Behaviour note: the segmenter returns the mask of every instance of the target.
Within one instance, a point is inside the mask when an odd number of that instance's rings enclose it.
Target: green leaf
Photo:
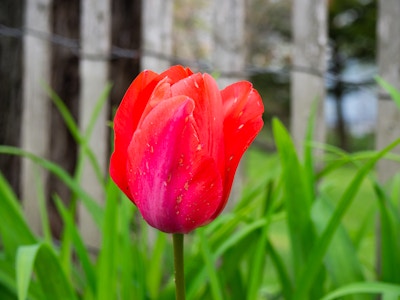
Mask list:
[[[117,258],[118,267],[120,271],[119,289],[120,291],[121,299],[128,299],[132,298],[139,299],[143,299],[143,294],[141,294],[143,283],[133,278],[134,270],[138,265],[142,264],[142,260],[137,256],[135,256],[133,248],[138,247],[132,235],[131,228],[135,207],[126,196],[122,196],[120,192],[120,203],[118,209],[118,229],[117,233],[119,237],[119,248]],[[138,228],[136,232],[140,232]],[[136,291],[140,289],[139,293]]]
[[[43,185],[43,184],[44,183],[39,180],[40,176],[36,176],[38,175],[38,169],[34,168],[35,175],[35,179],[34,177],[37,192],[37,196],[39,203],[39,210],[42,227],[43,237],[44,235],[44,240],[50,245],[52,242],[52,237],[49,219],[46,197]]]
[[[295,279],[299,277],[300,271],[305,265],[309,251],[314,242],[315,235],[313,229],[310,214],[312,199],[312,193],[310,189],[309,182],[313,180],[307,177],[307,174],[299,161],[294,144],[288,133],[282,124],[277,119],[273,119],[273,129],[275,141],[279,154],[282,167],[282,178],[284,189],[284,196],[287,215],[287,219],[291,242],[295,276]]]
[[[389,93],[399,110],[400,110],[400,93],[394,86],[390,84],[382,78],[378,76],[376,76],[375,79],[381,87],[382,87]]]
[[[314,281],[316,278],[326,252],[334,234],[340,223],[342,218],[352,202],[364,179],[369,173],[375,165],[378,160],[400,143],[400,139],[398,139],[382,150],[380,151],[359,170],[356,174],[339,201],[337,206],[325,229],[311,250],[307,264],[307,267],[303,269],[296,286],[298,289],[295,294],[296,299],[305,299],[308,292],[312,286]]]
[[[147,284],[147,289],[150,295],[150,299],[158,299],[159,297],[163,275],[163,268],[159,267],[162,266],[163,255],[166,249],[167,234],[157,231],[155,239],[155,242],[149,263],[149,266],[146,280]]]
[[[265,201],[265,206],[263,219],[265,220],[265,226],[260,230],[260,234],[256,241],[256,249],[253,258],[250,263],[251,264],[247,292],[247,299],[257,299],[260,286],[262,282],[263,274],[263,269],[265,265],[266,254],[265,251],[266,250],[269,226],[271,220],[271,216],[273,212],[273,201],[272,196],[273,184],[274,183],[270,182],[267,187],[267,195]]]
[[[117,277],[116,258],[118,254],[117,249],[118,236],[117,233],[118,217],[117,215],[119,189],[110,178],[107,187],[105,215],[102,231],[103,235],[102,238],[101,250],[99,260],[98,273],[98,284],[97,299],[104,300],[112,299],[116,298]]]
[[[367,294],[389,294],[394,298],[390,298],[396,300],[397,300],[400,295],[400,285],[391,284],[379,282],[361,282],[359,283],[355,283],[344,286],[330,293],[320,300],[330,300],[339,298],[347,295],[368,293]]]
[[[99,182],[103,187],[104,183],[103,173],[95,156],[92,150],[88,145],[88,141],[91,136],[95,124],[101,110],[106,102],[109,93],[111,89],[111,84],[108,84],[102,93],[95,106],[93,110],[86,130],[84,134],[81,134],[78,124],[75,122],[74,118],[60,97],[48,85],[44,84],[44,87],[50,96],[50,98],[58,110],[72,136],[80,147],[79,153],[80,153],[76,169],[76,177],[78,180],[82,165],[82,160],[83,154],[88,156],[89,160]]]
[[[14,258],[17,250],[19,246],[32,244],[36,243],[36,239],[26,222],[22,213],[18,200],[7,182],[0,172],[0,197],[1,201],[0,210],[0,234],[3,246],[8,257]]]
[[[362,266],[358,260],[356,250],[343,226],[339,226],[328,248],[325,260],[328,272],[334,285],[334,288],[354,282],[362,281],[364,278],[362,271]],[[323,194],[315,203],[312,215],[317,228],[320,233],[325,229],[328,221],[334,210],[334,206]]]
[[[27,299],[29,285],[30,283],[36,257],[36,254],[40,247],[40,244],[30,246],[26,246],[19,248],[17,255],[16,262],[16,268],[17,272],[16,275],[16,279],[18,287],[18,299],[23,300]]]
[[[253,222],[245,225],[235,231],[230,235],[224,239],[220,239],[220,243],[216,249],[216,250],[212,252],[212,261],[214,265],[220,256],[231,248],[236,246],[239,242],[255,231],[265,226],[265,220],[257,220]],[[207,267],[202,263],[197,262],[193,262],[196,266],[196,274],[191,279],[188,283],[187,298],[192,300],[204,284],[207,274]],[[207,231],[208,228],[204,228],[203,230]]]
[[[214,258],[211,253],[209,246],[209,243],[204,232],[203,227],[197,230],[199,234],[200,238],[200,244],[202,256],[206,267],[208,277],[210,282],[213,299],[220,300],[224,299],[223,294],[223,289],[218,275],[215,267],[215,263]]]
[[[54,196],[54,200],[58,211],[59,212],[64,223],[64,230],[69,234],[76,252],[77,257],[82,266],[88,285],[91,294],[94,295],[96,292],[96,287],[97,285],[95,271],[90,259],[90,254],[88,250],[81,237],[73,216],[70,211],[66,208],[61,200],[58,196]],[[71,257],[66,258],[66,257],[61,256],[60,260],[62,264],[63,263],[68,263],[72,264]],[[67,266],[63,266],[63,270],[70,270],[71,265]],[[68,271],[64,273],[69,274]],[[67,253],[70,254],[69,250]]]
[[[276,271],[279,278],[282,289],[282,293],[284,297],[284,299],[291,299],[291,298],[293,291],[293,285],[291,281],[288,273],[286,269],[282,258],[280,257],[278,252],[273,245],[269,239],[268,238],[266,246],[267,252],[268,252]]]
[[[50,161],[28,152],[20,149],[16,147],[0,145],[0,153],[21,156],[28,158],[42,167],[50,171],[55,175],[75,193],[78,195],[84,205],[91,215],[96,225],[100,228],[103,217],[103,210],[82,188],[66,171],[56,164]]]
[[[34,244],[36,245],[22,246],[18,249],[16,261],[16,273],[18,293],[18,300],[24,300],[27,298],[29,285],[32,279],[33,271],[35,269],[35,277],[41,286],[46,299],[77,299],[75,294],[65,275],[56,255],[50,247],[46,244]]]
[[[316,123],[317,110],[319,103],[318,99],[315,99],[312,104],[310,115],[307,125],[306,135],[304,143],[304,166],[306,175],[308,179],[309,188],[312,194],[314,190],[315,181],[314,162],[314,154],[316,149],[312,147],[312,143],[314,134],[315,123]]]
[[[381,234],[381,264],[382,268],[381,273],[381,280],[386,281],[384,282],[400,283],[400,214],[397,208],[392,203],[382,187],[376,182],[374,182],[374,188],[377,195],[379,205]]]

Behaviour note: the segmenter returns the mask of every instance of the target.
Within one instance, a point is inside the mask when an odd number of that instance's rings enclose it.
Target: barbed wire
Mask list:
[[[24,27],[11,27],[4,24],[0,23],[0,36],[4,36],[21,39],[25,36],[30,36],[70,50],[72,54],[80,58],[92,60],[109,61],[120,59],[133,59],[137,60],[144,56],[144,55],[168,61],[172,64],[180,64],[190,66],[202,71],[206,71],[210,72],[215,71],[213,64],[210,60],[202,59],[183,58],[148,49],[131,49],[123,48],[113,45],[110,48],[109,54],[100,54],[86,53],[82,52],[82,48],[79,39],[70,38],[55,34]],[[322,78],[328,83],[340,82],[350,88],[362,88],[366,86],[375,85],[374,74],[360,75],[361,80],[344,80],[343,78],[335,76],[327,72],[323,72],[310,67],[300,66],[280,67],[282,68],[270,67],[263,67],[252,65],[246,65],[243,71],[239,72],[218,72],[219,75],[225,77],[232,77],[236,78],[252,76],[263,74],[273,74],[289,76],[291,72],[297,72]]]

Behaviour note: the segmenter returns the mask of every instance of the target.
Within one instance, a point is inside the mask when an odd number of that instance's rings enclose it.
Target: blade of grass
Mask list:
[[[266,253],[265,253],[270,220],[273,210],[272,203],[273,205],[272,193],[273,187],[273,183],[271,180],[267,186],[267,195],[265,201],[265,206],[263,219],[265,220],[265,226],[260,230],[260,234],[257,240],[256,250],[254,254],[253,258],[251,262],[251,267],[249,277],[247,295],[247,299],[258,299],[257,295],[259,291],[263,276],[263,269],[265,265]]]
[[[213,251],[212,264],[214,265],[219,257],[230,248],[235,246],[241,240],[248,236],[250,234],[262,227],[265,226],[265,220],[257,220],[245,225],[236,231],[227,238],[221,240],[222,242],[214,252]],[[201,287],[206,279],[207,273],[206,266],[198,261],[195,261],[196,266],[195,269],[197,269],[196,274],[191,280],[188,284],[187,297],[189,299],[193,299],[198,291]],[[205,228],[201,230],[207,230]]]
[[[355,283],[344,286],[330,293],[320,300],[329,300],[336,299],[348,295],[365,293],[372,294],[385,294],[389,293],[396,297],[391,299],[397,299],[400,295],[400,285],[391,284],[387,283],[379,282],[361,282],[359,283]]]
[[[118,209],[118,233],[120,242],[118,243],[119,248],[117,258],[118,267],[121,273],[120,279],[118,285],[122,299],[128,299],[133,298],[133,295],[137,296],[137,299],[143,299],[136,293],[137,285],[133,278],[135,265],[137,265],[134,259],[132,248],[135,244],[134,240],[131,235],[131,228],[135,207],[124,195],[123,197],[120,192],[119,198],[121,198]],[[132,284],[133,280],[135,284]]]
[[[374,187],[378,200],[380,215],[381,237],[381,263],[382,267],[381,274],[381,279],[386,282],[400,283],[400,224],[400,215],[396,207],[395,208],[381,186],[375,181]]]
[[[400,92],[392,85],[386,81],[382,78],[378,76],[376,76],[375,79],[381,87],[383,87],[390,95],[398,108],[399,110],[400,108]]]
[[[304,167],[306,176],[308,179],[309,188],[312,195],[313,194],[315,182],[314,159],[313,160],[315,150],[312,146],[311,142],[313,140],[315,124],[316,120],[317,110],[319,103],[318,99],[315,99],[312,104],[311,110],[310,112],[310,116],[307,123],[307,127],[305,139],[304,144]]]
[[[0,197],[1,201],[0,210],[0,234],[6,257],[11,259],[15,258],[16,252],[19,246],[32,244],[36,243],[36,238],[30,229],[25,220],[18,200],[8,183],[0,171]]]
[[[19,300],[25,300],[28,293],[28,289],[31,279],[33,268],[35,271],[35,276],[40,283],[46,299],[77,299],[75,294],[65,275],[56,255],[50,247],[46,244],[34,244],[36,245],[22,246],[18,249],[16,261],[16,269],[18,292]]]
[[[374,158],[368,161],[356,174],[341,198],[339,201],[337,206],[325,229],[311,250],[306,267],[303,269],[296,285],[297,289],[295,295],[295,299],[305,299],[307,294],[316,278],[322,262],[323,258],[330,243],[333,235],[340,223],[343,216],[352,202],[363,180],[369,173],[375,165],[378,160],[400,143],[400,139],[398,139],[382,150],[377,153]]]
[[[16,147],[8,146],[4,146],[0,145],[0,153],[21,156],[25,157],[31,160],[51,172],[63,181],[73,192],[77,194],[90,213],[95,223],[99,227],[101,227],[101,223],[103,219],[103,210],[82,188],[68,173],[59,166],[57,164]]]
[[[115,294],[117,283],[116,257],[117,253],[116,249],[118,240],[117,231],[117,213],[119,189],[110,178],[107,187],[105,214],[102,231],[102,241],[97,276],[98,274],[98,283],[97,300],[107,300],[116,298],[116,294]]]
[[[39,209],[41,220],[42,226],[42,230],[45,242],[49,245],[53,244],[52,243],[52,237],[49,219],[46,200],[44,189],[43,187],[43,183],[39,181],[40,176],[37,176],[39,171],[35,165],[34,171],[36,175],[35,178],[34,177],[37,192],[39,204]]]
[[[52,101],[61,115],[69,131],[74,139],[80,147],[79,153],[80,153],[79,157],[83,157],[83,155],[87,155],[92,166],[94,170],[99,183],[104,187],[104,180],[103,173],[95,156],[88,144],[88,141],[91,136],[95,124],[101,110],[105,104],[112,85],[108,84],[102,93],[93,110],[89,121],[88,126],[84,134],[81,133],[78,125],[75,121],[74,118],[62,100],[53,89],[51,89],[48,85],[44,84],[45,89],[49,95]],[[76,169],[77,178],[79,178],[79,175],[81,168],[82,163],[78,163],[81,159],[78,158],[78,161]]]
[[[36,256],[37,251],[40,247],[40,243],[35,245],[19,249],[16,260],[16,271],[17,269],[16,278],[18,294],[18,299],[23,300],[27,299],[28,294],[28,290],[32,275]]]
[[[157,232],[157,234],[155,242],[149,263],[149,266],[147,276],[146,285],[151,299],[158,299],[161,287],[162,280],[163,274],[163,269],[161,268],[162,264],[163,254],[165,250],[166,246],[167,236],[166,234],[161,232]]]
[[[364,278],[361,265],[358,259],[357,254],[350,238],[343,226],[339,225],[337,231],[336,231],[328,248],[325,260],[328,272],[333,284],[333,289],[354,282],[363,281]],[[334,210],[334,206],[325,195],[321,195],[315,203],[312,212],[313,219],[319,232],[322,232],[326,226],[328,221]],[[365,297],[357,297],[356,299],[365,299]]]
[[[266,251],[268,252],[273,264],[274,264],[276,271],[278,275],[281,286],[281,290],[284,297],[284,299],[291,299],[293,291],[293,285],[290,278],[285,266],[283,260],[279,255],[275,248],[269,239],[267,239],[266,247]]]
[[[90,259],[90,254],[81,237],[73,216],[69,210],[65,206],[59,197],[55,194],[54,199],[57,209],[60,214],[65,226],[65,230],[68,230],[72,240],[73,246],[75,248],[77,257],[82,266],[88,286],[92,295],[96,294],[96,288],[97,284],[95,272],[93,265]],[[66,262],[71,262],[67,269],[64,265],[64,269],[69,270],[72,266],[71,257]],[[65,263],[65,258],[60,260]]]
[[[305,266],[306,260],[314,241],[315,236],[312,225],[310,214],[312,199],[309,183],[311,179],[307,178],[307,174],[298,159],[295,147],[289,134],[279,120],[273,119],[273,131],[275,140],[282,166],[282,177],[284,189],[284,193],[285,205],[287,213],[287,219],[291,243],[294,266],[294,273],[296,278],[299,278],[301,269]]]
[[[197,230],[200,238],[201,250],[202,256],[206,267],[207,273],[211,287],[212,295],[213,295],[213,299],[217,300],[221,300],[225,299],[223,295],[223,289],[221,285],[220,279],[218,277],[215,265],[215,260],[210,251],[208,241],[204,232],[203,228]]]

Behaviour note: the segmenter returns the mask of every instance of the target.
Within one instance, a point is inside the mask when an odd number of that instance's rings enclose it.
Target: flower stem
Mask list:
[[[173,234],[174,261],[175,273],[176,300],[184,300],[185,298],[185,288],[184,267],[183,247],[184,245],[184,235],[182,234]]]

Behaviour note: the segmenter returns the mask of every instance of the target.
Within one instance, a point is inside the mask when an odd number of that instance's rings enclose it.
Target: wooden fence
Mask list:
[[[141,15],[137,11],[141,9],[142,23],[135,23],[136,32],[142,32],[142,37],[133,49],[127,52],[115,47],[114,42],[117,37],[129,36],[130,28],[112,33],[113,22],[112,13],[116,8],[110,0],[79,0],[70,2],[80,5],[80,37],[79,46],[68,45],[78,51],[80,92],[77,118],[82,130],[86,129],[90,115],[101,92],[107,84],[111,75],[118,80],[118,72],[113,71],[113,52],[125,53],[127,60],[137,61],[140,56],[141,67],[161,71],[171,64],[172,50],[173,0],[159,0],[133,1],[134,6],[118,8],[124,10],[136,9],[136,15]],[[23,104],[21,146],[32,153],[48,158],[51,147],[50,119],[51,107],[42,83],[52,82],[51,70],[58,64],[51,61],[51,44],[56,42],[51,27],[52,0],[28,0],[26,4],[24,23],[26,29],[23,40]],[[327,0],[295,0],[293,4],[292,30],[293,36],[293,59],[291,104],[291,128],[294,139],[299,149],[305,134],[305,127],[310,114],[311,102],[315,99],[324,99],[327,50]],[[210,32],[212,44],[211,66],[222,73],[218,83],[223,86],[231,82],[245,77],[245,0],[210,1],[216,4],[210,8],[213,32]],[[400,40],[397,35],[400,30],[400,2],[396,0],[379,0],[378,43],[379,57],[378,55],[379,75],[400,89]],[[23,160],[21,171],[21,197],[26,215],[31,226],[39,233],[41,224],[38,214],[38,202],[36,196],[35,177],[45,182],[48,175],[44,172],[38,172],[28,160]],[[399,113],[385,92],[379,91],[379,119],[377,129],[377,147],[381,148],[400,135]],[[106,175],[109,155],[109,132],[107,121],[111,114],[108,107],[104,108],[98,120],[89,144],[93,150],[102,170]],[[79,223],[84,237],[90,246],[96,247],[99,242],[98,232],[84,208],[79,207]],[[104,200],[103,191],[96,182],[94,174],[89,164],[85,164],[81,184],[101,204]],[[324,101],[319,101],[315,140],[322,142],[325,138]],[[397,166],[381,163],[378,170],[383,181],[396,171]],[[134,76],[134,68],[128,69],[131,77],[125,80],[123,90]],[[142,45],[139,57],[138,44]],[[116,98],[121,99],[121,91]]]

